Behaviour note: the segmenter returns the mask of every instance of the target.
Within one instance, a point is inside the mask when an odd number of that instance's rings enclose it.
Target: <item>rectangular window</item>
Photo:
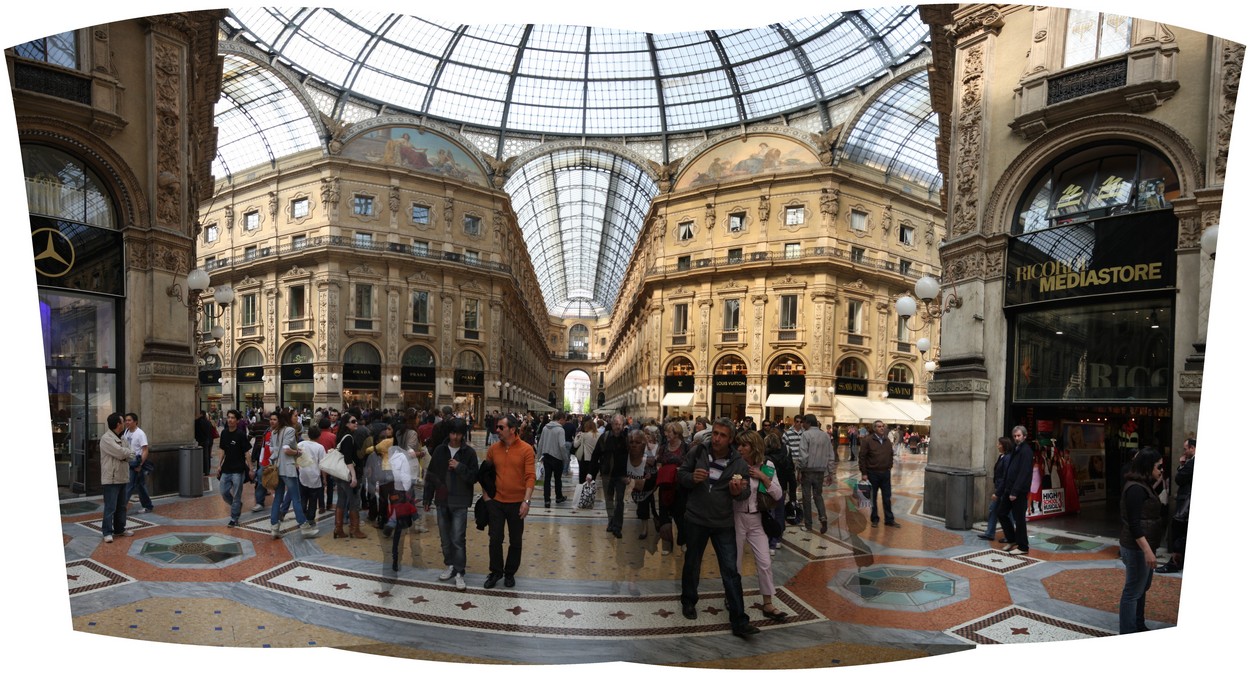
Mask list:
[[[779,328],[782,330],[792,330],[796,329],[798,323],[797,319],[798,295],[783,295],[780,297],[779,312]]]
[[[23,58],[39,61],[72,69],[77,69],[76,31],[70,31],[31,41],[14,47],[15,54]]]
[[[413,255],[424,257],[429,256],[429,242],[417,240],[414,239],[412,244],[413,248]]]
[[[480,264],[480,253],[477,251],[469,250],[465,250],[464,255],[464,260],[467,264],[476,265]]]
[[[899,343],[910,343],[910,331],[908,328],[908,320],[903,316],[897,316],[897,327],[896,338]]]
[[[867,222],[868,214],[865,212],[852,209],[850,217],[850,228],[855,231],[860,231],[862,232],[867,230]]]
[[[372,233],[362,232],[355,232],[353,241],[356,248],[371,248],[373,244],[373,237]]]
[[[900,273],[905,275],[910,273],[912,264],[909,260],[904,260],[900,259],[898,267]]]
[[[211,272],[215,268],[216,264],[216,260],[215,256],[209,256],[204,259],[202,267],[206,272]]]
[[[374,200],[372,196],[362,195],[353,195],[353,214],[359,216],[372,216],[374,213]]]
[[[292,217],[295,219],[306,218],[310,213],[310,202],[308,198],[300,198],[292,201]]]
[[[689,304],[681,303],[673,306],[673,321],[672,325],[673,341],[673,345],[685,345],[687,337]]]
[[[299,320],[305,318],[305,306],[306,296],[305,287],[300,285],[290,287],[288,297],[288,320]]]
[[[677,234],[680,241],[692,240],[694,237],[694,225],[693,221],[688,221],[686,222],[682,222],[677,225]]]
[[[214,326],[218,324],[218,318],[216,312],[206,312],[201,313],[203,316],[203,321],[201,324],[201,331],[207,333],[211,331]],[[205,338],[210,338],[206,336]]]
[[[355,322],[355,329],[368,330],[373,329],[373,322],[372,318],[373,314],[373,287],[369,284],[358,283],[355,287],[356,317]]]
[[[799,225],[804,223],[805,219],[805,208],[802,206],[785,206],[785,225]]]
[[[743,252],[741,248],[729,249],[727,256],[727,262],[732,264],[741,263],[743,259]]]
[[[304,234],[293,235],[291,239],[291,245],[292,249],[297,250],[304,248],[307,244],[307,236]]]
[[[1105,14],[1088,10],[1071,9],[1068,16],[1067,31],[1065,44],[1064,63],[1065,68],[1127,51],[1130,45],[1132,20],[1127,16],[1112,14]]]
[[[847,331],[851,334],[862,334],[862,329],[863,308],[864,303],[858,300],[851,300],[847,302]]]
[[[219,239],[219,228],[217,224],[212,224],[205,227],[204,231],[205,241],[208,243],[213,243]]]
[[[724,303],[723,330],[727,332],[736,332],[739,328],[740,306],[740,299],[727,299]]]
[[[688,255],[678,257],[677,262],[677,270],[688,270],[691,266],[691,257]]]
[[[258,321],[258,316],[257,303],[258,295],[254,293],[242,295],[242,325],[247,326],[256,325]]]
[[[260,225],[259,215],[259,211],[251,211],[244,214],[244,231],[253,231],[259,229]]]
[[[464,314],[463,318],[464,334],[465,339],[479,339],[479,300],[475,299],[464,299]]]
[[[865,255],[865,248],[853,247],[851,249],[851,261],[858,263],[863,263]]]
[[[419,225],[430,225],[430,214],[431,210],[429,206],[414,203],[411,207],[411,215],[413,223]]]
[[[412,291],[412,332],[415,334],[429,334],[429,291]]]
[[[745,220],[746,216],[745,212],[738,212],[736,213],[730,213],[728,221],[728,228],[729,232],[733,233],[742,232],[745,228]]]
[[[469,215],[464,216],[463,224],[464,232],[469,235],[477,236],[481,234],[481,221],[480,217]]]
[[[250,261],[256,259],[258,250],[257,246],[249,246],[244,249],[244,261]]]
[[[784,247],[784,259],[797,259],[801,257],[801,244],[796,242],[792,243],[786,243]]]
[[[913,247],[914,243],[915,230],[913,227],[902,225],[899,229],[899,242],[904,245]]]

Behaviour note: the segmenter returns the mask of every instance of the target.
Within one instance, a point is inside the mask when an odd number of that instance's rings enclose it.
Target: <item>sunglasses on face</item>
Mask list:
[[[500,424],[502,425],[498,425],[494,428],[498,431],[503,430],[508,428],[509,427],[505,424]]]

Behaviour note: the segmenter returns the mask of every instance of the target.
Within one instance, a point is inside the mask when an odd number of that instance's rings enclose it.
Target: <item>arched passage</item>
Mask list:
[[[569,372],[564,379],[563,410],[575,413],[589,413],[592,404],[591,397],[591,378],[585,371],[578,369]]]

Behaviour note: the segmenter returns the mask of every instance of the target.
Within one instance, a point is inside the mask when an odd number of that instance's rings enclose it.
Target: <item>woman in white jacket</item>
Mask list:
[[[574,454],[578,460],[579,482],[584,482],[591,471],[590,462],[596,443],[599,437],[597,426],[592,418],[587,417],[582,423],[580,430],[575,437],[573,444]]]
[[[761,510],[755,494],[765,491],[776,500],[782,499],[783,493],[779,479],[775,478],[775,466],[765,458],[765,445],[762,437],[756,431],[742,431],[735,437],[738,449],[749,468],[750,491],[754,496],[733,502],[734,514],[734,525],[737,547],[738,569],[741,573],[744,547],[749,543],[755,562],[762,603],[761,610],[770,619],[781,621],[788,615],[774,608],[772,601],[775,591],[771,568],[771,557],[768,540],[761,521]]]

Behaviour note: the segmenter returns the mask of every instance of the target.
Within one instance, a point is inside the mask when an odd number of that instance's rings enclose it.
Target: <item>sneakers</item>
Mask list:
[[[454,576],[461,577],[454,572],[454,566],[448,566],[444,572],[438,576],[438,580],[443,581],[449,580]]]
[[[105,543],[111,543],[114,541],[114,537],[111,535],[105,535],[103,539]]]
[[[142,509],[142,512],[146,514],[148,513],[152,513],[155,509],[151,507],[147,507]]]
[[[896,521],[888,521],[884,524],[888,527],[897,528],[901,528],[901,524],[900,524]]]
[[[233,528],[238,526],[238,521],[233,519],[232,519],[227,522],[227,527]]]
[[[258,503],[251,508],[251,512],[262,512],[265,508],[264,504]]]
[[[1028,555],[1028,549],[1018,548],[1020,547],[1016,547],[1007,552],[1007,553],[1014,556],[1023,555]]]
[[[129,529],[125,530],[118,534],[122,536],[127,537],[131,537],[134,535],[134,531]]]
[[[299,527],[301,534],[304,538],[309,538],[314,537],[319,533],[319,529],[310,521],[305,521],[307,522]]]
[[[463,574],[456,574],[454,577],[455,583],[455,587],[457,591],[466,591],[466,585]]]
[[[271,534],[273,539],[278,539],[282,537],[279,524],[271,524]]]

